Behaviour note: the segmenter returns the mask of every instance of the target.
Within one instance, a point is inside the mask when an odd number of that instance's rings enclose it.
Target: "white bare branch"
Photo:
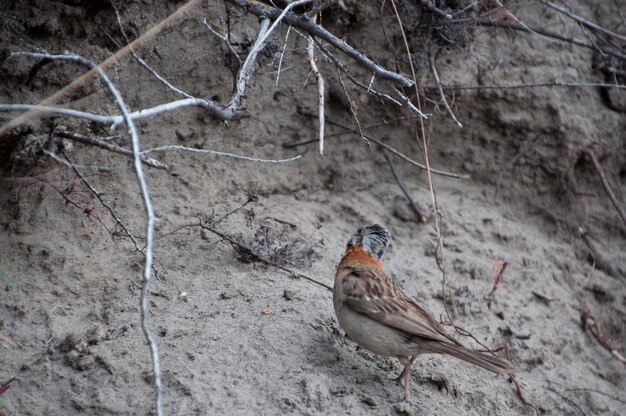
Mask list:
[[[143,169],[139,134],[132,119],[121,94],[102,68],[84,57],[68,53],[58,55],[24,52],[17,52],[11,56],[26,56],[41,59],[75,62],[97,71],[103,81],[113,96],[120,109],[123,118],[128,128],[128,132],[132,142],[134,165],[147,218],[146,231],[146,245],[144,251],[145,258],[144,269],[140,299],[140,319],[141,327],[150,350],[154,377],[156,408],[157,416],[162,416],[162,386],[158,345],[146,325],[146,319],[148,312],[148,288],[151,278],[153,258],[154,230],[156,219]]]
[[[287,159],[263,159],[240,155],[232,153],[218,151],[206,149],[201,149],[193,148],[177,145],[169,145],[149,149],[142,151],[141,154],[143,156],[149,153],[156,152],[163,152],[184,151],[188,152],[210,154],[220,156],[232,157],[232,158],[257,162],[262,163],[284,163],[294,161],[302,158],[302,155],[298,155]]]
[[[319,152],[323,156],[324,146],[325,111],[324,109],[325,93],[324,79],[318,68],[315,58],[315,50],[314,46],[315,44],[312,36],[309,36],[307,48],[307,54],[309,63],[317,81],[318,87],[318,113],[319,135]]]

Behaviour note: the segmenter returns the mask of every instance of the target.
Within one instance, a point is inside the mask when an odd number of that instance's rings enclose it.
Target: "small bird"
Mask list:
[[[380,355],[398,358],[405,368],[397,379],[403,382],[405,400],[409,400],[409,384],[410,368],[417,356],[424,353],[448,354],[496,373],[511,375],[514,370],[508,363],[492,356],[465,348],[461,343],[445,333],[442,327],[433,317],[399,289],[397,285],[383,272],[381,259],[390,241],[391,236],[387,229],[380,225],[370,225],[360,229],[348,240],[346,252],[337,268],[333,292],[333,299],[336,315],[340,325],[351,339],[363,348]]]

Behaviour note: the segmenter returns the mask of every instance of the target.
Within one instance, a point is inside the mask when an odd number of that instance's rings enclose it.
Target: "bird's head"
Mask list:
[[[357,246],[361,247],[379,260],[381,259],[385,251],[391,240],[391,236],[388,230],[384,227],[377,224],[361,227],[348,241],[347,246],[349,248],[353,246]]]

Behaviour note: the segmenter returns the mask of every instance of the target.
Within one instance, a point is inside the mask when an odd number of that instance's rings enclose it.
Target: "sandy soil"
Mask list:
[[[224,124],[200,109],[188,109],[140,123],[143,147],[176,144],[266,158],[304,157],[288,164],[265,164],[203,154],[171,153],[154,157],[173,167],[170,171],[146,168],[158,222],[148,324],[160,346],[166,414],[300,414],[505,415],[532,414],[507,380],[448,357],[421,356],[412,369],[413,402],[402,402],[402,388],[391,380],[402,370],[398,362],[357,349],[335,322],[330,291],[276,269],[243,261],[228,243],[198,227],[182,227],[205,217],[219,218],[243,205],[251,192],[260,197],[216,224],[218,229],[266,256],[330,285],[348,237],[361,225],[378,222],[390,228],[394,240],[385,257],[385,270],[436,317],[447,321],[442,296],[442,275],[434,259],[436,238],[427,174],[393,156],[393,160],[412,197],[431,220],[420,224],[394,179],[381,152],[356,135],[328,136],[323,157],[314,143],[287,148],[282,145],[316,138],[317,121],[305,115],[316,111],[317,87],[304,55],[305,39],[292,33],[277,86],[276,74],[285,27],[255,75],[244,102],[247,117]],[[580,297],[599,327],[623,355],[626,351],[626,229],[582,150],[593,148],[622,207],[626,201],[625,114],[608,108],[596,88],[550,88],[456,91],[453,104],[463,128],[459,129],[446,114],[434,114],[427,126],[432,167],[472,176],[469,180],[434,176],[433,181],[442,215],[446,262],[452,287],[456,324],[470,331],[519,369],[518,377],[527,399],[547,415],[626,415],[626,369],[580,324]],[[149,352],[139,325],[139,296],[143,259],[129,239],[106,230],[115,228],[114,220],[70,169],[42,155],[41,148],[60,152],[57,142],[48,143],[49,131],[60,126],[85,135],[104,136],[109,131],[89,122],[47,116],[0,139],[0,383],[15,377],[10,389],[0,396],[0,414],[41,415],[153,415],[153,388]],[[443,84],[498,85],[553,81],[604,82],[603,76],[592,69],[593,51],[545,38],[489,28],[472,28],[463,47],[441,52],[437,65]],[[32,49],[34,43],[52,52],[71,50],[99,63],[125,43],[108,2],[35,2],[7,6],[1,17],[0,46],[4,53]],[[227,15],[223,3],[208,0],[139,49],[144,58],[174,84],[195,95],[227,101],[232,85],[228,49],[200,23],[203,17],[216,24]],[[60,145],[137,238],[144,235],[144,213],[130,159],[100,149],[66,141]],[[82,68],[56,63],[46,66],[27,84],[33,61],[14,58],[0,66],[2,103],[37,103],[82,74]],[[328,16],[325,26],[391,68],[394,58],[380,29],[379,5],[345,1],[348,11]],[[179,98],[127,57],[108,70],[133,111]],[[142,34],[183,3],[142,1],[125,5],[121,14],[131,37]],[[511,5],[518,19],[584,39],[579,26],[533,2]],[[411,120],[401,120],[365,131],[421,161]],[[64,99],[73,107],[99,113],[119,112],[101,82],[91,81]],[[344,82],[357,102],[361,127],[407,115]],[[578,13],[611,28],[620,23],[616,4],[576,1]],[[588,229],[591,241],[614,268],[612,276],[591,264],[578,227]],[[232,27],[242,43],[254,39],[258,19],[236,12]],[[335,103],[328,101],[327,119],[355,129],[355,119]],[[484,298],[493,287],[494,261],[509,263],[489,308]],[[331,62],[322,60],[322,70],[331,84],[339,81]],[[470,338],[454,335],[467,345],[479,348]],[[96,175],[92,165],[107,169],[108,175]],[[427,90],[429,99],[439,100],[436,90]],[[328,124],[328,135],[344,131]]]

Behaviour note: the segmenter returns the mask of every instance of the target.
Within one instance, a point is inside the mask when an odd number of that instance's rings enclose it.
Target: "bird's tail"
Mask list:
[[[460,345],[448,344],[439,344],[437,350],[432,352],[448,354],[470,363],[478,366],[495,373],[504,374],[508,375],[512,374],[515,370],[510,364],[489,354],[470,350]]]

